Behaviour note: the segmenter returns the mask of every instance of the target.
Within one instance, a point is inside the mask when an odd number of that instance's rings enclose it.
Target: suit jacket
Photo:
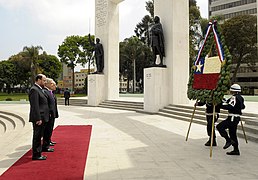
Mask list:
[[[49,109],[47,96],[40,87],[35,84],[31,87],[31,88],[29,92],[30,110],[29,117],[29,121],[31,122],[35,122],[41,120],[44,122],[48,122],[49,120]]]
[[[67,90],[65,90],[64,93],[64,98],[70,98],[70,92]]]
[[[59,117],[58,112],[57,105],[57,101],[56,96],[47,89],[44,89],[48,97],[48,100],[49,112],[52,117],[57,118]]]

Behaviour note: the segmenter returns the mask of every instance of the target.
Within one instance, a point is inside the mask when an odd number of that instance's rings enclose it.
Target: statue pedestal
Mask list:
[[[94,106],[98,106],[101,102],[105,100],[105,76],[102,74],[90,74],[92,75],[88,75],[88,105]]]
[[[168,72],[167,68],[156,67],[153,67],[149,68],[145,68],[144,71],[144,111],[154,113],[158,112],[159,110],[165,106],[167,106],[169,102],[168,93],[169,84],[168,83]]]

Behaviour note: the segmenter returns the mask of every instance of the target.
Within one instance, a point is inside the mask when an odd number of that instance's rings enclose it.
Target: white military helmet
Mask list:
[[[233,84],[232,86],[231,84],[230,91],[237,92],[241,92],[241,88],[240,85],[236,84]]]

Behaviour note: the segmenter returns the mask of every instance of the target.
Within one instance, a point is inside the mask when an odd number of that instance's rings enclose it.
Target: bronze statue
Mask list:
[[[95,55],[96,64],[97,70],[95,73],[96,74],[103,73],[104,63],[104,52],[102,44],[100,43],[100,39],[98,38],[96,38],[96,44],[93,42],[92,41],[90,37],[90,34],[88,35],[90,44],[94,47]]]
[[[164,66],[163,63],[163,57],[165,57],[164,37],[163,32],[162,24],[160,22],[160,18],[157,16],[155,16],[154,19],[154,24],[151,26],[150,31],[150,44],[152,48],[154,59],[153,65],[156,65],[156,58],[158,54],[160,58],[160,62],[159,66]]]

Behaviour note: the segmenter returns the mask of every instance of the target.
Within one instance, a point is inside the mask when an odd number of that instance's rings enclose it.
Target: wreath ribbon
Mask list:
[[[216,43],[216,47],[220,61],[221,61],[221,64],[224,60],[224,54],[221,42],[220,43],[220,39],[217,32],[216,28],[215,28],[217,21],[212,21],[214,22],[209,22],[209,23],[206,33],[204,40],[198,52],[195,63],[195,66],[198,65],[199,59],[200,61],[201,54],[204,48],[204,44],[205,45],[209,35],[210,35],[211,31],[213,31],[214,35],[214,39]]]

